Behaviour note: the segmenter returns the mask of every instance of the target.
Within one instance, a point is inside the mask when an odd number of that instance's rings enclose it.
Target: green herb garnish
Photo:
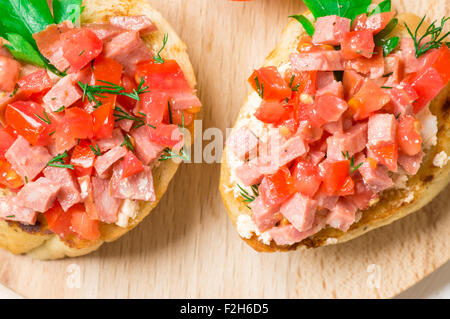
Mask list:
[[[264,95],[264,84],[259,82],[259,80],[257,76],[254,79],[256,86],[258,94],[262,99]]]
[[[315,32],[315,28],[311,22],[303,15],[291,15],[290,18],[294,18],[295,19],[301,24],[309,36],[313,36]]]
[[[164,34],[163,43],[162,47],[161,47],[156,56],[153,57],[153,59],[155,62],[156,63],[162,64],[166,61],[160,56],[161,53],[164,49],[167,43],[168,39],[168,34]]]
[[[133,152],[134,152],[134,148],[128,135],[125,135],[124,140],[124,142],[120,145],[123,146],[124,146],[129,150]]]
[[[444,42],[445,38],[450,35],[450,31],[441,36],[441,34],[444,30],[444,26],[446,22],[450,19],[450,17],[442,17],[440,26],[436,26],[436,20],[431,23],[426,30],[424,34],[420,38],[418,35],[419,30],[424,22],[426,14],[422,19],[413,33],[405,22],[405,26],[408,32],[412,38],[414,42],[415,50],[415,54],[416,58],[418,58],[428,51],[432,49],[438,48],[445,44],[450,47],[450,42]],[[429,38],[431,39],[425,42]]]
[[[102,154],[98,145],[97,143],[95,146],[91,145],[90,146],[91,149],[96,156],[102,156]]]

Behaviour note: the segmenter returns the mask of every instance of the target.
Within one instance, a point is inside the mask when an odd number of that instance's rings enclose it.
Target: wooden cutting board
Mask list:
[[[218,192],[219,164],[186,164],[180,169],[159,206],[139,227],[117,242],[103,246],[99,251],[85,257],[48,262],[34,261],[22,256],[14,256],[4,251],[0,251],[0,282],[26,297],[63,298],[129,298],[170,298],[217,298],[226,297],[269,298],[348,297],[361,298],[392,297],[414,284],[450,259],[450,210],[449,205],[450,187],[423,210],[391,225],[375,231],[346,244],[314,250],[284,254],[257,254],[240,239],[229,221]],[[231,126],[247,91],[246,79],[274,46],[289,14],[301,13],[305,8],[298,0],[256,0],[250,3],[231,2],[226,0],[152,0],[153,5],[165,15],[187,44],[198,79],[198,90],[204,105],[203,128],[217,127],[223,130]],[[426,3],[415,5],[419,14],[431,14]],[[447,0],[435,0],[444,5]],[[443,15],[442,8],[436,14]]]

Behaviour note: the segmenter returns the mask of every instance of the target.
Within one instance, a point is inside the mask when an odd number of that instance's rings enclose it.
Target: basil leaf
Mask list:
[[[332,15],[335,15],[348,18],[352,20],[362,13],[366,13],[371,3],[371,0],[304,0],[304,2],[315,18]]]
[[[312,23],[303,15],[292,15],[288,17],[290,17],[295,19],[300,23],[301,23],[303,27],[309,36],[313,36],[315,29]]]
[[[82,10],[81,3],[82,5],[82,0],[54,0],[52,5],[53,9],[54,19],[57,24],[61,23],[64,21],[70,21],[74,23],[78,20],[81,14]]]
[[[42,58],[39,52],[35,50],[35,49],[25,38],[18,34],[5,34],[5,38],[11,43],[5,45],[16,59],[32,64],[42,67],[45,67],[45,62]]]
[[[12,33],[19,34],[25,37],[28,41],[34,45],[34,40],[29,32],[27,28],[20,18],[16,15],[12,6],[9,0],[0,0],[0,9],[2,13],[2,16],[0,20],[0,35],[4,38],[6,33]]]
[[[34,34],[39,32],[45,29],[49,24],[53,24],[54,20],[52,15],[48,6],[47,0],[16,0],[14,1],[10,1],[11,6],[15,14],[25,25],[30,34]]]
[[[391,11],[391,0],[385,0],[381,2],[367,15],[369,16],[373,14],[378,14],[383,12],[387,12]]]
[[[399,37],[392,37],[387,39],[383,39],[380,41],[380,45],[381,45],[383,49],[383,53],[384,57],[388,56],[397,46],[399,42]]]
[[[398,19],[397,18],[393,18],[386,26],[386,27],[377,34],[374,37],[374,41],[377,41],[377,39],[381,39],[386,37],[387,36],[394,30],[398,23]]]

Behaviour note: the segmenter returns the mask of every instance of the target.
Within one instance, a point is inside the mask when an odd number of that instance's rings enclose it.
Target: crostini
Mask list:
[[[224,151],[221,170],[220,191],[229,215],[241,237],[256,250],[265,252],[294,250],[298,248],[312,248],[344,242],[403,217],[421,208],[434,198],[448,183],[450,146],[448,131],[450,127],[448,107],[450,68],[449,34],[445,30],[446,17],[430,23],[426,18],[398,12],[413,11],[416,2],[406,1],[385,1],[375,4],[365,0],[351,1],[304,1],[310,10],[303,15],[292,16],[275,50],[267,57],[262,68],[255,70],[248,80],[253,89],[241,109]],[[441,16],[445,14],[445,1],[429,2],[428,15]]]
[[[1,47],[0,52],[0,136],[0,184],[2,188],[0,202],[0,246],[16,254],[26,254],[39,259],[51,259],[84,255],[97,249],[105,242],[114,241],[140,223],[159,202],[180,163],[169,159],[178,157],[187,158],[183,148],[186,131],[193,135],[193,121],[201,106],[194,89],[196,81],[184,44],[163,17],[144,0],[111,1],[81,0],[3,1],[0,6],[4,13],[0,22]]]

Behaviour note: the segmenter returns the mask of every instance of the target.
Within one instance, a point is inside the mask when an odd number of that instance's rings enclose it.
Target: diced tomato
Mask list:
[[[84,140],[74,147],[71,158],[70,163],[76,167],[85,168],[83,169],[88,169],[93,167],[96,156],[90,146],[91,145],[88,141]]]
[[[179,64],[174,60],[167,60],[163,63],[156,63],[150,60],[138,63],[135,77],[136,83],[140,84],[143,79],[144,81],[144,86],[148,86],[154,92],[164,93],[169,98],[174,109],[185,109],[192,113],[197,113],[200,109],[201,103],[195,95],[193,90],[190,86]]]
[[[143,171],[144,169],[143,163],[130,151],[128,151],[124,158],[123,165],[123,169],[122,178],[126,178],[133,175]]]
[[[94,241],[100,238],[100,233],[98,225],[98,221],[90,219],[86,212],[85,208],[82,204],[78,204],[71,207],[67,213],[71,215],[71,222],[72,230],[83,239]]]
[[[330,94],[326,94],[321,96],[317,98],[317,111],[320,118],[324,120],[325,123],[334,122],[338,121],[341,117],[343,113],[347,110],[348,106],[346,102],[340,98],[336,96]]]
[[[345,34],[344,38],[341,44],[341,48],[342,54],[345,59],[353,59],[357,58],[361,56],[368,58],[372,57],[374,51],[375,45],[372,32],[368,31],[353,31]]]
[[[413,156],[417,154],[421,151],[422,139],[421,132],[422,126],[420,122],[415,117],[410,115],[400,117],[398,126],[397,131],[397,140],[400,148],[404,153],[408,155]]]
[[[71,107],[65,111],[65,115],[64,119],[65,125],[68,125],[70,137],[77,139],[84,139],[93,137],[93,122],[92,115],[85,111],[79,108],[75,107]]]
[[[352,25],[352,31],[360,31],[365,30],[367,18],[367,14],[365,13],[359,15],[353,20]]]
[[[10,134],[5,128],[0,128],[0,158],[4,158],[6,152],[14,142],[15,141],[15,137]]]
[[[302,93],[313,95],[316,93],[317,79],[317,71],[309,71],[299,72],[291,70],[288,70],[285,75],[285,82],[289,84],[290,88],[295,91],[292,91],[293,95],[299,95]]]
[[[95,80],[95,85],[103,85],[110,86],[113,84],[119,86],[121,85],[122,73],[123,68],[121,64],[116,61],[112,59],[108,58],[102,56],[96,59],[93,64],[93,72]],[[110,108],[114,108],[117,96],[117,94],[112,94],[102,93],[101,95],[106,97],[96,97],[102,105],[109,105]]]
[[[291,89],[281,75],[276,67],[271,66],[267,67],[264,67],[253,72],[248,81],[253,88],[264,100],[269,101],[277,101],[284,100],[291,97],[292,90]]]
[[[45,92],[52,87],[53,84],[50,78],[45,69],[41,69],[28,75],[19,80],[17,83],[23,93],[29,96],[36,93]]]
[[[87,28],[76,28],[65,32],[62,34],[63,48],[63,57],[69,62],[70,66],[69,72],[76,72],[80,70],[99,55],[103,49],[103,43],[96,35],[93,31]]]
[[[373,154],[373,157],[381,164],[385,165],[390,171],[396,172],[397,170],[398,151],[398,147],[396,143],[391,143],[387,144],[383,143],[380,143],[376,145],[372,145],[368,146],[370,150]]]
[[[264,203],[271,206],[278,205],[285,201],[288,197],[295,193],[296,189],[295,189],[293,177],[291,176],[290,171],[285,167],[281,167],[275,174],[266,176],[261,184],[259,188],[260,195]]]
[[[383,12],[371,15],[372,16],[368,17],[365,23],[364,30],[368,30],[374,34],[376,34],[385,28],[395,15],[396,13],[392,11],[388,12]]]
[[[93,174],[93,167],[85,168],[78,166],[74,166],[74,173],[77,178],[79,177],[88,176],[92,176]]]
[[[122,107],[129,111],[131,111],[135,108],[138,101],[134,99],[127,96],[122,95],[118,95],[117,98],[117,103]],[[124,74],[122,77],[122,86],[125,88],[124,92],[129,93],[131,93],[138,88],[134,80],[130,77]]]
[[[352,24],[352,30],[357,31],[361,31],[366,30],[376,34],[385,28],[395,15],[395,12],[391,11],[392,12],[384,12],[372,15],[368,18],[366,14],[358,15],[355,19]]]
[[[260,106],[256,111],[254,115],[255,115],[256,118],[265,123],[274,123],[279,121],[284,114],[286,110],[284,106],[284,102],[274,101],[267,101],[263,100]]]
[[[21,177],[13,170],[10,163],[4,159],[0,159],[0,185],[11,188],[12,189],[16,189],[22,186],[23,186],[23,181]]]
[[[146,123],[152,127],[148,126],[147,127],[150,139],[154,142],[171,148],[181,142],[183,138],[178,126],[174,124],[166,124],[162,123],[165,113],[168,112],[168,98],[166,94],[162,92],[152,92],[146,93],[141,96],[142,112],[146,114]]]
[[[68,212],[64,212],[59,203],[57,201],[54,206],[50,209],[44,213],[45,219],[46,218],[49,229],[60,237],[65,238],[74,233],[71,229],[72,221],[72,214],[69,213],[70,208]]]
[[[369,79],[366,79],[361,88],[349,101],[348,104],[349,108],[353,114],[355,120],[361,120],[369,117],[373,113],[379,110],[390,101],[390,96],[377,86],[376,83]]]
[[[416,114],[425,107],[431,100],[435,98],[446,85],[450,79],[450,50],[446,45],[442,45],[441,48],[433,52],[428,56],[426,65],[422,70],[412,75],[406,80],[413,88],[419,96],[418,100],[413,103],[414,111]]]
[[[6,123],[12,127],[30,143],[33,145],[46,145],[49,140],[49,134],[52,128],[50,117],[50,123],[48,123],[47,115],[49,116],[44,110],[42,106],[37,103],[30,101],[18,101],[12,103],[7,106],[5,115],[6,119]]]
[[[189,126],[192,122],[194,118],[194,114],[190,113],[185,110],[175,110],[171,108],[171,112],[169,114],[169,111],[165,112],[164,115],[163,122],[166,124],[173,124],[181,126],[183,123],[183,117],[184,119],[184,123],[185,127]]]
[[[112,107],[108,104],[103,104],[94,110],[92,114],[93,122],[93,134],[95,139],[111,138],[112,132],[114,128],[114,118],[113,111]]]
[[[323,183],[325,192],[329,195],[339,195],[341,191],[348,192],[345,188],[349,182],[348,177],[349,177],[350,161],[348,160],[343,160],[345,161],[329,162],[324,165],[324,170],[322,175],[323,179]]]
[[[160,90],[169,93],[169,91],[186,90],[192,90],[187,81],[181,68],[175,60],[166,60],[163,64],[152,61],[146,61],[138,63],[136,74],[136,83],[140,83],[142,78],[147,86],[151,87],[154,90]]]
[[[400,105],[407,106],[412,104],[418,99],[418,95],[416,91],[413,89],[411,85],[405,82],[401,82],[400,85],[393,87],[389,90],[388,94],[389,93],[393,102],[395,101],[396,103]],[[395,114],[396,116],[399,114]]]
[[[338,196],[344,196],[353,195],[355,192],[355,185],[353,180],[352,177],[348,176],[345,181],[344,183],[337,193]]]
[[[148,131],[150,140],[156,143],[167,147],[172,148],[180,144],[183,140],[183,136],[178,126],[173,124],[169,125],[161,124],[155,129],[151,127],[147,126]]]
[[[292,174],[296,191],[312,198],[318,190],[322,181],[322,177],[320,175],[317,167],[311,163],[303,160],[299,159],[293,167]]]

